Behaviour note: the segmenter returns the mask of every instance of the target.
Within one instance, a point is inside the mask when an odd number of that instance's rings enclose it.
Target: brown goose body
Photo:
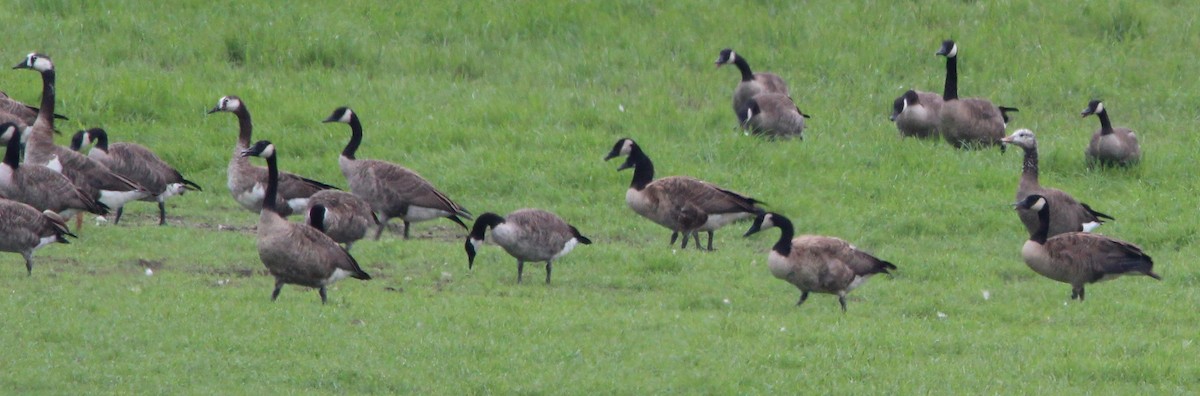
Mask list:
[[[943,96],[943,104],[939,112],[939,120],[938,129],[946,141],[957,148],[978,148],[1001,144],[1001,140],[1005,135],[1006,119],[998,106],[985,99],[977,98],[959,98],[957,86],[957,45],[952,41],[946,40],[937,54],[947,56],[947,71]],[[1015,107],[1009,109],[1015,111]]]
[[[935,138],[939,137],[938,127],[940,122],[940,112],[944,102],[941,94],[921,91],[910,90],[895,99],[893,106],[893,111],[890,118],[895,124],[902,137]]]
[[[766,136],[772,138],[796,138],[803,139],[803,134],[806,124],[805,120],[807,116],[800,111],[790,97],[782,94],[766,93],[756,96],[748,101],[747,106],[746,129],[754,134]]]
[[[323,213],[319,221],[319,229],[330,237],[336,242],[341,243],[348,252],[352,245],[357,241],[364,238],[371,227],[377,226],[379,222],[369,203],[352,193],[334,190],[324,190],[312,195],[308,201],[309,209],[306,213],[305,222],[312,225],[314,221],[312,208],[319,205],[323,208]]]
[[[165,200],[176,195],[181,195],[188,190],[202,190],[199,186],[183,177],[177,170],[158,157],[154,152],[143,146],[132,143],[117,143],[109,144],[107,132],[102,129],[95,128],[85,131],[79,131],[72,137],[71,150],[81,150],[83,145],[95,142],[95,146],[88,152],[88,158],[103,164],[116,174],[131,180],[147,189],[151,193],[140,200],[145,201],[157,202],[159,210],[159,225],[166,225]],[[123,213],[123,207],[117,209],[114,224],[118,224]]]
[[[43,165],[19,163],[20,147],[18,127],[11,123],[0,125],[0,133],[6,146],[3,163],[0,167],[0,193],[10,199],[27,204],[39,211],[49,210],[64,216],[70,216],[78,212],[88,212],[103,215],[108,213],[108,207],[83,191],[64,175]]]
[[[1085,158],[1090,167],[1099,164],[1105,166],[1129,166],[1138,163],[1141,158],[1141,149],[1135,132],[1129,128],[1119,127],[1113,127],[1110,120],[1106,109],[1100,100],[1092,100],[1082,113],[1083,117],[1094,114],[1100,119],[1101,126],[1093,135],[1085,152]]]
[[[474,259],[477,249],[483,244],[487,227],[492,227],[493,241],[518,261],[518,284],[522,279],[524,262],[546,262],[546,283],[550,284],[553,261],[569,253],[577,244],[591,244],[591,240],[581,235],[578,230],[553,213],[538,209],[521,209],[502,217],[494,213],[485,213],[479,216],[468,236],[465,248],[469,259],[469,268],[473,267]]]
[[[1067,193],[1060,190],[1041,186],[1038,180],[1038,161],[1037,142],[1034,133],[1027,129],[1021,129],[1003,139],[1003,143],[1016,145],[1024,150],[1023,167],[1016,194],[1017,203],[1032,195],[1042,195],[1056,208],[1049,219],[1049,237],[1070,232],[1088,232],[1103,224],[1104,219],[1113,220],[1111,216],[1094,210],[1089,206],[1077,200]],[[1036,211],[1018,209],[1017,212],[1028,233],[1032,233],[1038,228],[1039,220]]]
[[[27,270],[27,275],[31,275],[33,263],[32,255],[36,250],[53,243],[69,243],[64,236],[72,236],[62,218],[53,212],[47,211],[43,212],[23,203],[6,199],[0,197],[0,251],[18,253],[23,256]]]
[[[790,95],[787,85],[782,78],[775,74],[766,72],[758,73],[752,72],[748,63],[745,59],[731,49],[726,49],[721,51],[715,63],[718,68],[724,65],[732,63],[740,70],[741,79],[733,94],[732,107],[740,125],[745,125],[749,100],[761,94],[768,93],[774,93],[786,96]]]

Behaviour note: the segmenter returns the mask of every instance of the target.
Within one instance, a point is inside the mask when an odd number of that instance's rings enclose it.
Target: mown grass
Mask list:
[[[105,126],[114,140],[145,143],[206,189],[170,201],[171,227],[156,227],[153,204],[131,204],[122,226],[85,226],[78,240],[39,251],[33,277],[25,277],[16,255],[6,255],[4,314],[0,388],[15,394],[52,393],[572,393],[1187,393],[1200,386],[1196,351],[1200,274],[1195,263],[1197,186],[1193,171],[1200,107],[1197,65],[1188,49],[1200,47],[1193,3],[881,2],[532,3],[474,2],[429,4],[394,2],[301,4],[121,1],[94,3],[16,0],[1,14],[10,64],[34,49],[52,55],[58,70],[60,130]],[[516,285],[513,261],[497,247],[483,250],[473,271],[466,271],[460,230],[443,221],[417,224],[414,239],[359,243],[353,253],[376,279],[337,283],[324,307],[313,291],[287,287],[276,304],[268,301],[272,281],[257,259],[252,231],[257,217],[234,204],[223,184],[237,125],[231,114],[203,115],[221,95],[241,95],[255,118],[255,138],[276,141],[284,169],[345,186],[335,160],[349,133],[345,125],[320,123],[336,106],[350,105],[363,117],[366,139],[360,155],[411,166],[476,213],[538,207],[558,212],[595,241],[557,262],[553,285],[543,285],[541,267],[526,268],[528,284]],[[960,42],[960,93],[1022,108],[1009,127],[1034,129],[1041,143],[1043,184],[1061,188],[1119,219],[1100,231],[1141,245],[1154,257],[1163,282],[1138,277],[1091,286],[1087,303],[1068,302],[1069,288],[1033,274],[1019,259],[1025,234],[1010,207],[1021,162],[1018,152],[954,151],[943,143],[899,139],[885,117],[893,98],[909,87],[940,91],[945,63],[932,52],[948,36]],[[668,249],[668,232],[634,215],[622,202],[631,174],[600,160],[617,138],[634,137],[654,160],[660,175],[692,175],[753,195],[796,221],[799,231],[843,237],[899,265],[898,273],[856,290],[844,315],[830,296],[817,295],[796,309],[797,290],[767,273],[764,254],[777,233],[741,238],[746,223],[718,231],[715,253]],[[788,80],[798,105],[813,116],[804,142],[765,142],[738,135],[727,106],[737,73],[711,64],[720,48],[735,47],[759,71],[773,71]],[[1098,122],[1077,116],[1089,99],[1104,98],[1115,123],[1137,129],[1146,155],[1139,168],[1088,171],[1081,152]],[[41,86],[33,72],[0,73],[0,90],[34,104]]]

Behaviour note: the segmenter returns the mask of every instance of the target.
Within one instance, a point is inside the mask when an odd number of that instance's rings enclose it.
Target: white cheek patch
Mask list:
[[[273,144],[269,144],[264,148],[262,152],[259,156],[265,158],[269,157],[273,157],[275,154],[275,147]]]
[[[49,59],[45,57],[37,56],[36,57],[31,55],[31,57],[33,60],[31,67],[39,72],[43,72],[53,70],[53,65]]]
[[[347,109],[339,120],[339,122],[346,123],[350,123],[352,117],[354,113],[351,109]]]
[[[1095,110],[1094,113],[1099,113],[1104,112],[1104,106],[1102,102],[1099,103],[1098,102]]]
[[[950,57],[956,57],[958,49],[957,46],[956,42],[955,44],[953,44],[950,51],[947,56]]]
[[[1039,211],[1045,206],[1046,202],[1047,201],[1043,198],[1039,198],[1033,205],[1031,205],[1030,209],[1034,211]]]
[[[733,63],[737,60],[737,56],[736,52],[733,52],[731,51],[729,56],[728,63]]]
[[[621,156],[622,155],[629,155],[632,149],[633,141],[628,139],[626,139],[620,151]]]

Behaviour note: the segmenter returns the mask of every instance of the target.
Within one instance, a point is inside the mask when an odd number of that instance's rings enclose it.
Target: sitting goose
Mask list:
[[[543,260],[546,264],[546,284],[550,284],[552,265],[554,260],[567,254],[578,244],[592,244],[591,240],[581,235],[578,230],[553,213],[538,209],[521,209],[502,217],[494,213],[484,213],[477,218],[465,243],[465,248],[469,262],[469,269],[473,268],[473,263],[477,250],[484,242],[486,229],[491,226],[493,233],[493,241],[518,260],[518,284],[522,281],[523,268],[526,261],[539,262]]]
[[[909,90],[895,99],[890,120],[894,122],[902,137],[933,138],[940,137],[937,129],[940,119],[940,111],[943,104],[943,98],[939,93]]]
[[[796,137],[802,141],[808,115],[802,113],[789,96],[781,94],[764,93],[751,98],[747,103],[747,109],[745,129],[751,133],[772,138],[789,138]]]
[[[1057,208],[1049,220],[1049,237],[1068,232],[1089,232],[1104,223],[1103,219],[1114,220],[1111,216],[1093,210],[1087,205],[1078,201],[1070,195],[1060,190],[1041,186],[1038,180],[1038,156],[1036,136],[1030,129],[1021,129],[1001,140],[1005,143],[1020,146],[1024,151],[1023,167],[1016,196],[1018,202],[1031,195],[1037,194],[1043,196]],[[1036,211],[1018,209],[1019,217],[1029,233],[1033,233],[1038,227],[1038,219]]]
[[[1131,129],[1122,127],[1114,128],[1111,123],[1106,108],[1100,100],[1092,100],[1081,114],[1085,117],[1095,114],[1099,119],[1102,126],[1093,135],[1085,152],[1086,160],[1090,167],[1098,163],[1103,166],[1127,166],[1135,164],[1140,160],[1141,152],[1136,134]]]
[[[746,59],[729,48],[721,50],[715,63],[718,68],[724,65],[732,63],[738,68],[741,74],[741,79],[734,92],[732,101],[734,114],[738,119],[738,126],[745,125],[749,99],[764,93],[775,93],[789,96],[790,94],[786,84],[781,77],[772,73],[753,73]]]

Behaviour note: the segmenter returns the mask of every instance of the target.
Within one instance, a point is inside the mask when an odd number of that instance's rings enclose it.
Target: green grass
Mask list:
[[[131,203],[121,226],[85,226],[78,240],[38,251],[33,277],[26,277],[18,255],[0,255],[4,358],[0,360],[0,389],[14,394],[149,393],[537,394],[788,393],[1016,393],[1181,394],[1200,388],[1196,323],[1200,320],[1195,161],[1200,113],[1197,5],[1189,2],[1144,3],[992,2],[722,2],[646,4],[642,2],[465,3],[337,2],[303,4],[117,1],[97,3],[16,0],[1,13],[9,65],[35,49],[53,56],[58,72],[59,130],[105,127],[113,140],[147,144],[206,189],[169,201],[170,227],[156,227],[153,204]],[[542,267],[527,268],[528,284],[516,285],[514,260],[495,247],[482,249],[474,270],[467,271],[461,231],[445,220],[418,224],[410,242],[393,233],[355,246],[354,254],[375,280],[340,282],[324,307],[314,291],[288,286],[275,304],[268,301],[272,282],[257,258],[252,229],[258,218],[236,205],[223,185],[237,125],[232,114],[203,115],[223,95],[241,95],[255,119],[255,138],[276,141],[282,169],[345,186],[335,160],[349,133],[346,125],[320,123],[336,106],[351,105],[363,119],[366,138],[360,157],[395,161],[417,170],[475,213],[537,207],[557,212],[594,240],[556,263],[553,286],[541,285]],[[1023,228],[1010,207],[1021,163],[1018,152],[956,151],[941,142],[902,140],[886,117],[893,99],[907,88],[940,91],[945,59],[933,55],[945,37],[960,42],[960,93],[1020,108],[1009,128],[1032,128],[1040,138],[1043,184],[1064,189],[1117,219],[1100,232],[1140,244],[1154,258],[1163,282],[1134,277],[1091,286],[1086,303],[1068,302],[1069,286],[1038,277],[1020,261]],[[795,288],[770,276],[764,261],[776,231],[742,239],[747,223],[718,231],[715,253],[668,249],[668,232],[631,213],[622,200],[631,174],[601,160],[618,137],[634,137],[655,161],[659,175],[692,175],[755,196],[795,221],[800,232],[840,236],[900,266],[894,278],[878,277],[851,295],[846,315],[828,295],[815,295],[800,309]],[[734,47],[758,70],[785,77],[800,108],[813,115],[804,142],[766,142],[739,135],[728,107],[737,72],[712,65],[723,47]],[[1137,129],[1146,156],[1139,168],[1087,171],[1082,152],[1098,121],[1077,115],[1091,98],[1103,98],[1115,124]],[[0,90],[34,104],[41,90],[36,73],[0,71]]]

